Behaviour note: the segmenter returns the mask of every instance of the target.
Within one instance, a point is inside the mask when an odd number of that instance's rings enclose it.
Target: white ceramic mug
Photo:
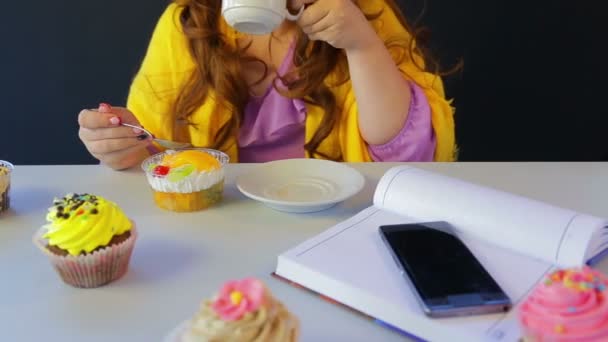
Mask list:
[[[270,33],[282,23],[285,19],[295,21],[299,19],[305,7],[301,7],[299,14],[293,15],[287,10],[287,0],[222,0],[222,14],[227,23],[239,32],[256,35],[261,35]]]

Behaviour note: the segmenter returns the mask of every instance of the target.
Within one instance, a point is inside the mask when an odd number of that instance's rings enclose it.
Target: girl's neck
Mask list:
[[[284,20],[274,31],[268,34],[264,35],[244,35],[248,38],[244,41],[264,41],[277,40],[281,43],[289,44],[297,36],[299,28],[296,23],[286,20]]]
[[[297,34],[298,28],[297,24],[291,21],[285,20],[272,32],[272,36],[281,39],[294,37]],[[288,41],[290,40],[292,39],[288,39]]]

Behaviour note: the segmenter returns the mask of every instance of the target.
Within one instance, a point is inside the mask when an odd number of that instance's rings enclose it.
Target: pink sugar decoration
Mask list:
[[[240,319],[248,313],[257,311],[263,304],[265,296],[265,288],[261,281],[253,278],[246,278],[246,279],[228,282],[222,286],[216,300],[212,303],[212,307],[216,313],[222,320],[229,321],[236,321]]]

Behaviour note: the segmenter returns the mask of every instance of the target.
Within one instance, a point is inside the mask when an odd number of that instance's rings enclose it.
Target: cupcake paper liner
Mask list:
[[[0,213],[9,209],[10,207],[10,183],[3,192],[0,192]]]
[[[94,288],[107,284],[120,278],[127,272],[130,260],[137,236],[135,224],[131,221],[133,225],[131,231],[131,236],[126,240],[118,244],[106,247],[91,254],[74,256],[72,255],[62,256],[55,254],[47,249],[48,241],[42,237],[46,233],[46,228],[42,227],[34,236],[34,243],[47,257],[63,281],[72,286],[80,288]]]

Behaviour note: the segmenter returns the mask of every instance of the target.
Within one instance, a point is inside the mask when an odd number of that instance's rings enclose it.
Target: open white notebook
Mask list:
[[[377,228],[381,225],[418,222],[447,221],[506,292],[517,306],[547,272],[558,266],[580,266],[598,255],[608,247],[608,224],[606,220],[436,174],[408,166],[400,166],[389,170],[382,178],[375,192],[373,206],[279,256],[276,271],[277,275],[386,323],[421,339],[433,341],[516,341],[520,336],[515,309],[509,313],[444,319],[428,318],[423,312],[380,238]]]

